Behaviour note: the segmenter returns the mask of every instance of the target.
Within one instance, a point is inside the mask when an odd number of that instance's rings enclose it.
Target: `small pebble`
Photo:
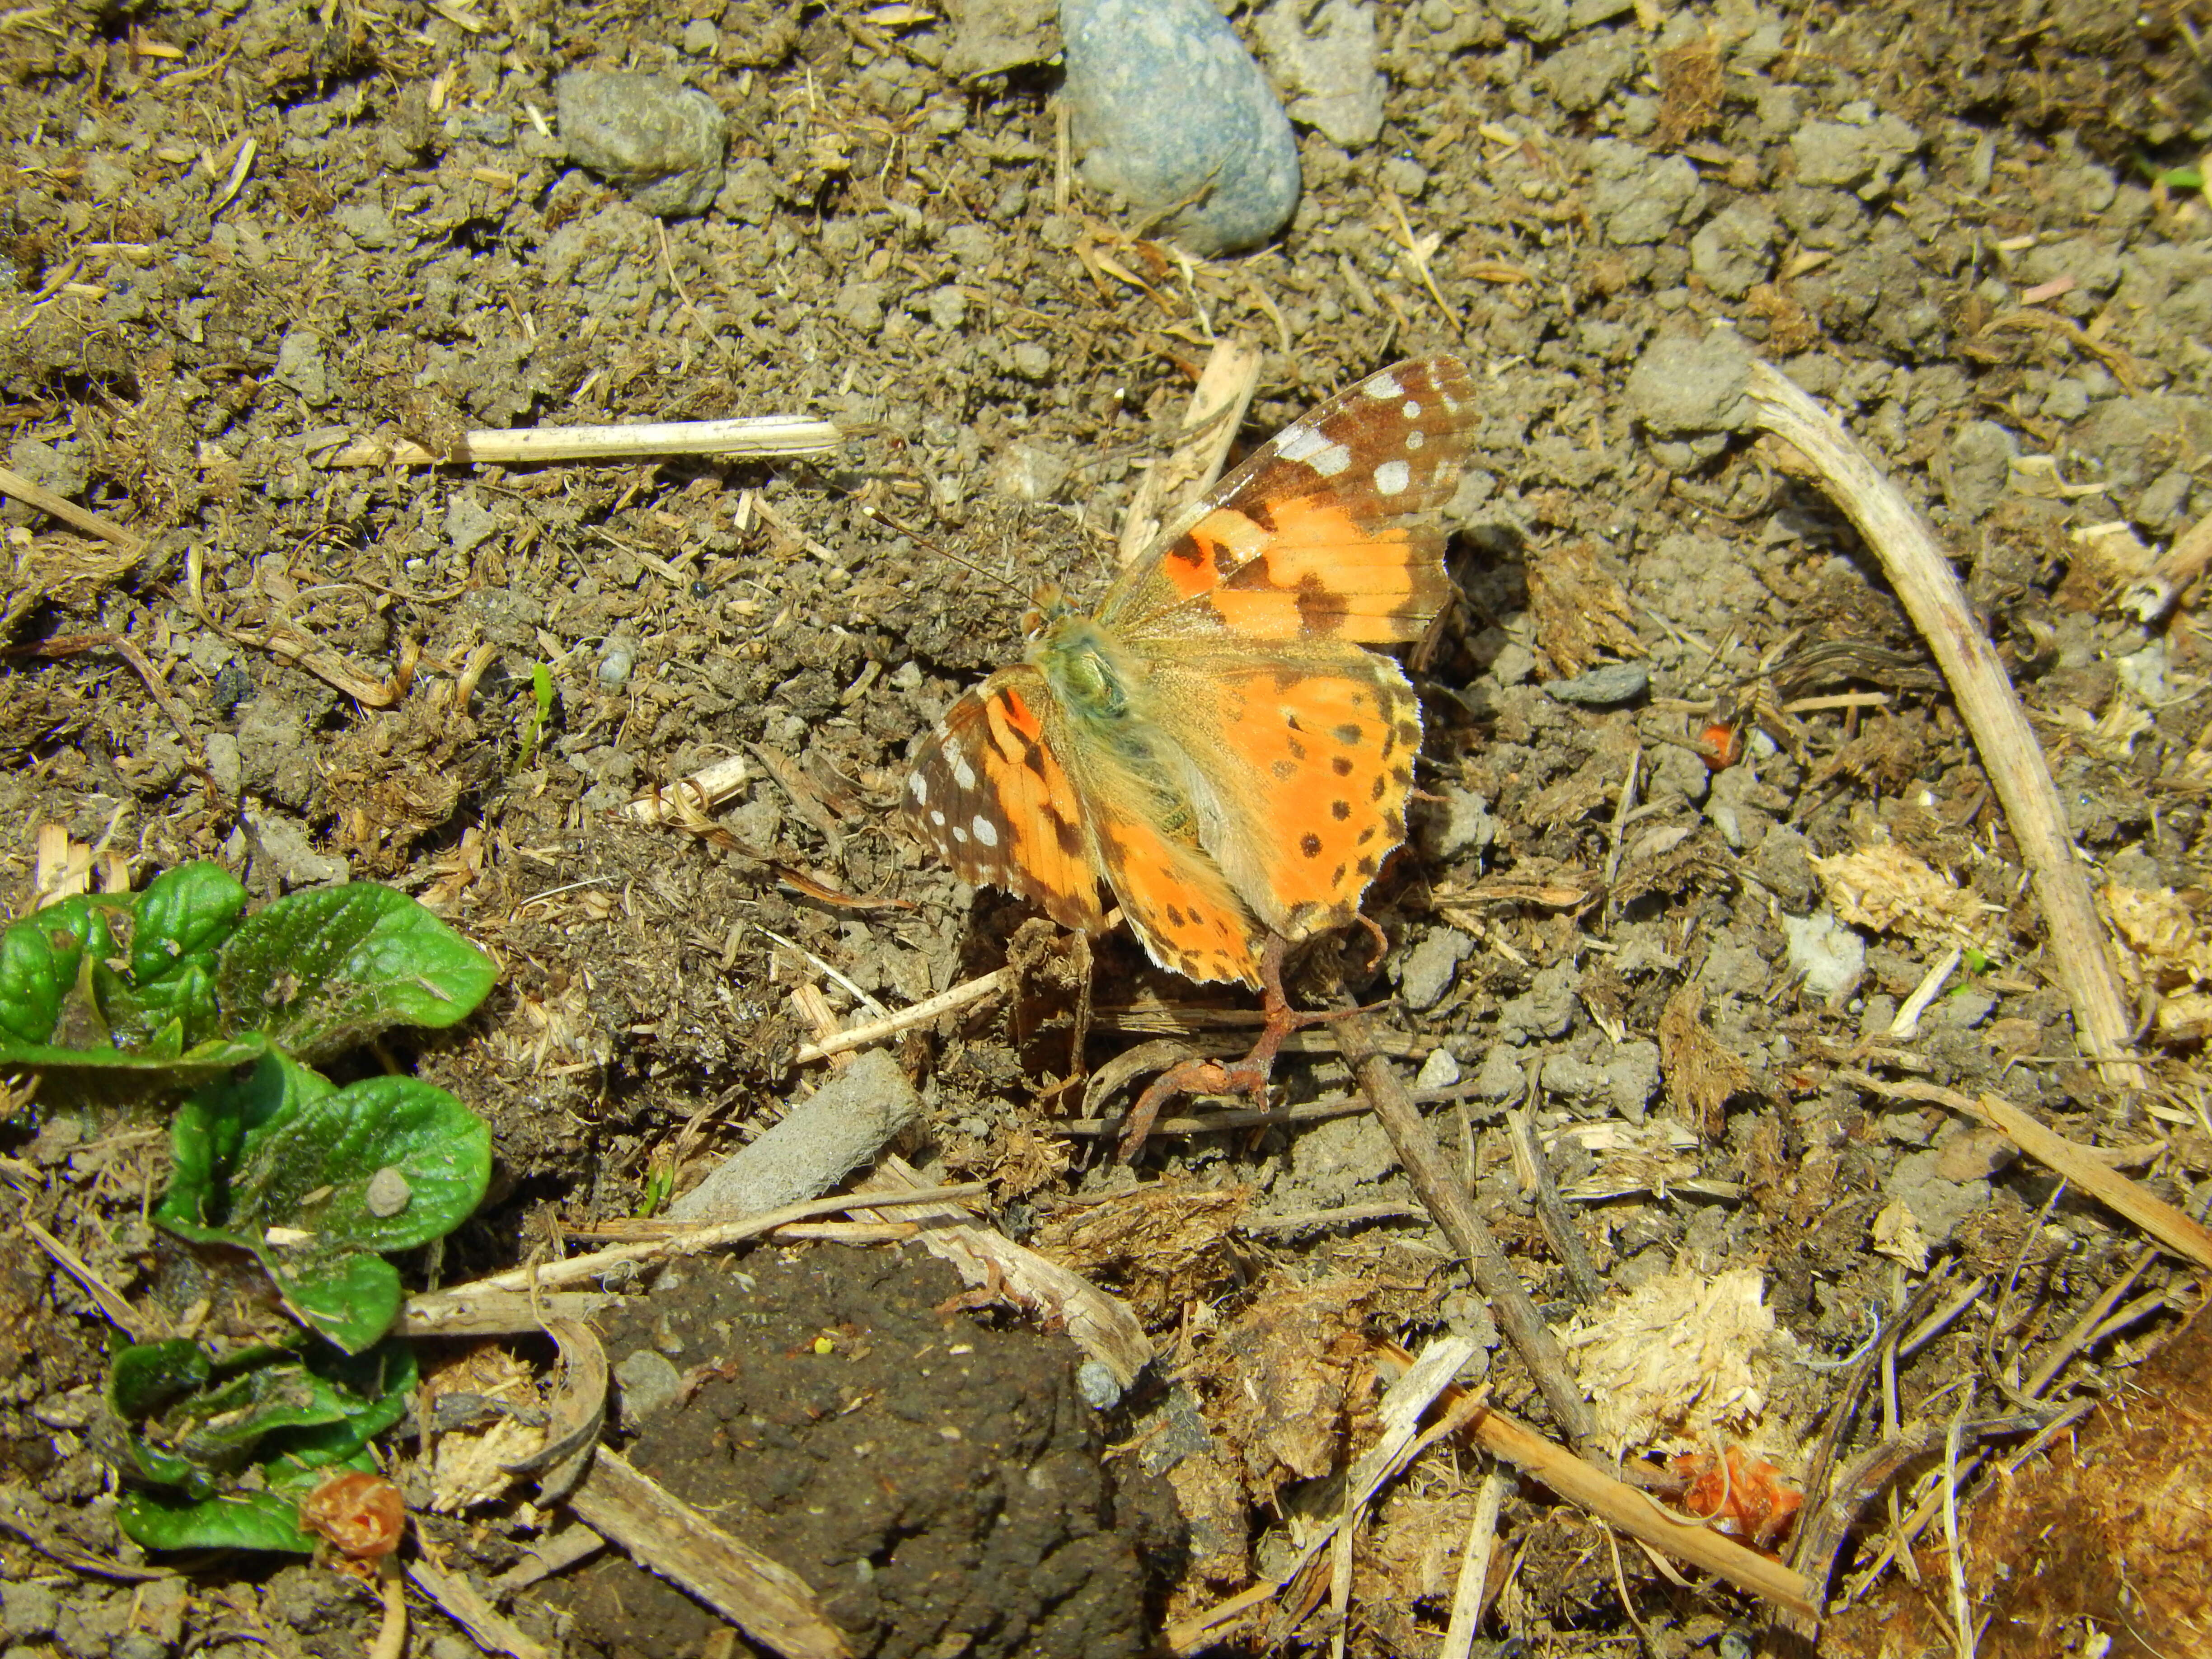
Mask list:
[[[1446,1048],[1439,1048],[1431,1051],[1423,1063],[1416,1077],[1415,1086],[1422,1090],[1438,1090],[1452,1088],[1461,1081],[1462,1068],[1456,1058]]]
[[[1076,1376],[1079,1390],[1088,1405],[1097,1411],[1109,1408],[1120,1401],[1123,1390],[1111,1370],[1102,1361],[1087,1358],[1078,1366]]]
[[[1648,665],[1641,662],[1604,663],[1573,678],[1547,682],[1543,690],[1559,702],[1593,707],[1607,707],[1626,702],[1644,695],[1649,690],[1650,674]]]
[[[559,127],[570,160],[621,188],[642,211],[667,218],[698,214],[712,204],[721,186],[728,119],[712,99],[668,77],[649,74],[575,71],[560,76],[556,88]]]
[[[1122,195],[1139,213],[1181,207],[1159,228],[1193,252],[1206,257],[1257,246],[1285,226],[1296,208],[1302,183],[1295,135],[1267,80],[1210,0],[1064,0],[1060,11],[1065,52],[1065,93],[1085,176],[1095,187]]]
[[[238,706],[253,696],[256,687],[252,675],[236,661],[225,664],[216,673],[211,690],[214,708],[219,714],[228,715],[235,710]]]
[[[597,678],[608,688],[617,688],[625,683],[634,669],[635,658],[635,641],[625,636],[617,635],[609,640],[597,669]]]
[[[1372,7],[1349,0],[1274,0],[1255,21],[1259,40],[1279,78],[1296,94],[1288,111],[1293,120],[1315,127],[1335,144],[1353,149],[1372,143],[1380,134],[1384,118],[1384,80],[1377,67],[1377,37]]]
[[[391,1218],[405,1212],[411,1201],[411,1190],[403,1173],[395,1165],[379,1168],[371,1177],[364,1192],[363,1205],[371,1215],[380,1219]]]

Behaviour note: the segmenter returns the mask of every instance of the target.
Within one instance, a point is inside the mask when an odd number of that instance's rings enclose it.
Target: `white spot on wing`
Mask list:
[[[918,770],[910,776],[908,787],[909,793],[917,803],[926,802],[928,797],[926,781],[921,772]]]
[[[975,840],[983,846],[994,848],[998,845],[999,836],[995,825],[979,813],[973,820],[972,830]]]
[[[951,755],[952,775],[958,788],[963,792],[973,790],[976,781],[975,775],[965,756],[953,750]]]
[[[1405,447],[1410,452],[1418,451],[1424,447],[1425,441],[1425,434],[1419,429],[1413,429],[1407,433],[1405,439]]]
[[[969,840],[967,831],[960,826],[955,825],[951,828],[951,837],[956,843],[965,846]]]
[[[931,822],[936,827],[941,830],[946,825],[946,815],[940,810],[933,810],[930,814]]]
[[[1372,377],[1364,384],[1363,390],[1367,396],[1379,399],[1383,399],[1402,396],[1405,389],[1391,374],[1384,372]]]
[[[1344,471],[1351,463],[1350,451],[1342,444],[1331,441],[1312,427],[1298,426],[1285,430],[1276,441],[1277,453],[1287,461],[1304,463],[1323,477],[1333,477]]]
[[[1405,418],[1411,420],[1418,419],[1422,412],[1420,404],[1415,399],[1408,398],[1402,406],[1401,412]]]
[[[1376,489],[1384,495],[1395,495],[1404,491],[1410,482],[1410,470],[1404,460],[1394,459],[1382,464],[1375,469],[1374,480]]]

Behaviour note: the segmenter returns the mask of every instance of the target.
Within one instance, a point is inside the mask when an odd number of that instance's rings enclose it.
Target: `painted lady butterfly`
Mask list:
[[[1405,362],[1367,377],[1279,433],[1179,518],[1116,579],[1092,617],[1049,598],[1022,661],[959,697],[919,751],[902,804],[904,819],[967,883],[1002,886],[1036,903],[1064,927],[1102,929],[1102,878],[1153,961],[1195,980],[1261,982],[1269,934],[1293,942],[1352,920],[1369,883],[1404,836],[1404,808],[1423,732],[1418,699],[1399,664],[1364,647],[1418,639],[1449,596],[1436,513],[1458,484],[1475,406],[1470,374],[1460,360],[1441,356]]]

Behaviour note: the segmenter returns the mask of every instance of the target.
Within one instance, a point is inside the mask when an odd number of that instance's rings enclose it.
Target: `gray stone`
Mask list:
[[[712,99],[666,76],[634,72],[607,73],[580,70],[562,75],[556,85],[559,124],[568,159],[619,187],[642,211],[667,218],[698,214],[713,204],[720,188],[728,120]]]
[[[1795,160],[1797,181],[1805,185],[1848,188],[1867,200],[1885,192],[1897,179],[1905,161],[1919,149],[1922,140],[1917,131],[1894,117],[1886,115],[1863,123],[1820,121],[1805,123],[1788,139]]]
[[[1480,795],[1449,784],[1443,787],[1442,809],[1432,808],[1423,817],[1424,846],[1438,862],[1448,862],[1470,851],[1478,851],[1493,843],[1498,826],[1487,802]]]
[[[1371,1114],[1326,1121],[1300,1133],[1291,1151],[1292,1167],[1301,1182],[1319,1195],[1339,1198],[1356,1187],[1377,1182],[1396,1166],[1396,1154],[1387,1131]]]
[[[1784,824],[1769,827],[1761,839],[1751,865],[1752,875],[1773,893],[1785,912],[1801,915],[1810,909],[1819,891],[1810,862],[1811,845],[1802,833]]]
[[[1060,37],[1053,0],[952,0],[949,9],[954,23],[952,37],[940,69],[953,79],[966,80],[1047,60],[1060,50]]]
[[[498,527],[497,515],[479,500],[473,490],[463,489],[456,492],[449,498],[444,526],[449,544],[458,553],[467,555],[489,538]]]
[[[1486,1052],[1474,1083],[1480,1097],[1494,1102],[1516,1099],[1526,1091],[1527,1083],[1522,1060],[1512,1047],[1502,1042],[1493,1046]]]
[[[883,283],[858,280],[847,282],[839,288],[832,302],[832,311],[860,333],[872,336],[882,325],[884,319],[886,289]]]
[[[1544,1089],[1552,1094],[1582,1104],[1611,1094],[1610,1080],[1602,1067],[1569,1054],[1553,1054],[1543,1060],[1538,1078]]]
[[[1491,672],[1503,687],[1517,685],[1528,680],[1534,672],[1536,661],[1534,653],[1526,646],[1514,641],[1500,649],[1491,665]]]
[[[649,1347],[635,1352],[611,1368],[617,1388],[617,1401],[620,1422],[624,1430],[633,1430],[647,1419],[674,1403],[682,1389],[682,1374],[669,1358]]]
[[[671,1206],[671,1218],[684,1221],[726,1220],[818,1197],[854,1169],[867,1162],[921,1115],[921,1104],[910,1083],[887,1051],[878,1048],[863,1054],[846,1070],[833,1073],[815,1094],[790,1106],[773,1127],[726,1159]]]
[[[1628,32],[1607,30],[1559,49],[1537,70],[1537,77],[1564,110],[1571,114],[1583,114],[1595,109],[1636,67],[1636,48]]]
[[[1691,161],[1680,155],[1659,157],[1629,142],[1610,138],[1594,141],[1589,150],[1593,181],[1589,194],[1590,210],[1609,241],[1620,246],[1639,246],[1659,242],[1680,225],[1692,222],[1702,209],[1706,192]]]
[[[1516,1043],[1563,1036],[1571,1028],[1575,1014],[1577,977],[1571,964],[1564,963],[1535,974],[1529,992],[1505,1002],[1499,1010],[1498,1033],[1505,1041]]]
[[[1862,937],[1827,911],[1804,917],[1784,915],[1781,921],[1787,943],[1787,959],[1792,970],[1802,975],[1806,992],[1838,1007],[1859,985],[1865,971],[1866,945]]]
[[[637,639],[624,632],[609,636],[605,649],[599,653],[599,683],[611,691],[630,684],[630,671],[637,667]]]
[[[279,342],[276,360],[270,379],[294,392],[309,407],[319,407],[331,401],[327,362],[321,338],[303,324],[289,329]]]
[[[1692,268],[1712,292],[1726,299],[1740,299],[1770,276],[1778,227],[1771,213],[1758,201],[1745,198],[1723,209],[1692,237],[1691,246]]]
[[[2146,488],[2136,503],[2133,515],[2138,524],[2156,534],[2176,527],[2187,505],[2193,480],[2188,471],[2176,467],[2161,475]]]
[[[276,813],[248,813],[247,817],[258,850],[257,856],[267,858],[269,870],[286,890],[337,885],[349,878],[349,863],[345,858],[318,853],[305,825]]]
[[[1206,257],[1256,246],[1284,227],[1297,206],[1301,184],[1296,136],[1265,77],[1209,0],[1065,0],[1060,12],[1065,52],[1064,92],[1085,175],[1095,187],[1121,194],[1139,212],[1171,211],[1160,228],[1194,252]]]
[[[1611,707],[1629,702],[1643,696],[1650,687],[1650,665],[1639,661],[1601,664],[1575,677],[1547,682],[1542,689],[1556,701],[1581,706]]]
[[[1473,951],[1473,940],[1456,929],[1441,927],[1431,929],[1407,955],[1401,973],[1401,994],[1408,1006],[1418,1011],[1434,1007],[1449,989],[1458,964]]]
[[[1747,386],[1753,357],[1741,337],[1725,329],[1692,338],[1669,334],[1655,340],[1629,374],[1626,390],[1629,410],[1651,434],[1669,436],[1687,434],[1718,434],[1741,429],[1749,420]]]
[[[1490,12],[1510,29],[1523,35],[1537,45],[1547,45],[1565,36],[1571,24],[1569,0],[1487,0]]]
[[[399,231],[389,210],[380,203],[372,200],[346,202],[337,209],[331,216],[336,227],[360,247],[366,249],[384,249],[399,240]]]
[[[702,58],[713,58],[718,54],[720,44],[720,31],[709,18],[693,18],[685,24],[680,38],[680,44],[686,55]]]
[[[47,1636],[54,1631],[58,1615],[58,1602],[53,1589],[41,1583],[9,1583],[0,1585],[0,1632],[15,1640],[30,1640]]]
[[[2011,463],[2018,456],[2018,441],[2011,431],[1993,422],[1980,420],[1964,422],[1952,436],[1936,470],[1945,500],[1953,511],[1963,519],[1976,519],[1993,507],[2008,488]]]
[[[1937,1248],[1949,1240],[1960,1222],[1982,1206],[1988,1200],[1990,1189],[1985,1180],[1954,1183],[1936,1173],[1944,1154],[1934,1149],[1901,1154],[1883,1185],[1884,1194],[1903,1204],[1911,1214],[1929,1247]]]
[[[239,740],[234,733],[215,731],[206,736],[204,745],[210,776],[218,793],[226,799],[235,800],[242,791],[243,767]]]
[[[68,452],[40,440],[17,439],[9,447],[9,467],[32,483],[56,495],[72,499],[81,496],[88,485],[88,469],[84,458],[73,443]]]
[[[1333,143],[1351,149],[1371,144],[1380,134],[1383,119],[1384,81],[1376,66],[1376,33],[1372,7],[1360,0],[1323,0],[1317,7],[1307,0],[1274,0],[1255,20],[1255,34],[1278,81],[1293,94],[1287,111],[1291,119],[1315,127]]]
[[[1439,1047],[1430,1053],[1424,1061],[1415,1079],[1415,1088],[1421,1090],[1443,1090],[1453,1088],[1460,1083],[1462,1075],[1461,1064],[1449,1049]]]
[[[1640,1041],[1621,1043],[1604,1067],[1615,1111],[1632,1122],[1643,1122],[1649,1103],[1657,1091],[1661,1079],[1659,1050],[1656,1042]]]
[[[1097,1359],[1085,1359],[1077,1367],[1076,1378],[1079,1389],[1087,1405],[1097,1410],[1107,1410],[1119,1401],[1124,1390],[1110,1368]]]

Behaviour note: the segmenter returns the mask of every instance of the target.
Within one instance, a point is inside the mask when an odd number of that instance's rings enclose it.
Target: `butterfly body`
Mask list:
[[[1294,941],[1350,921],[1368,884],[1403,836],[1403,811],[1421,734],[1419,703],[1401,668],[1367,647],[1418,638],[1449,596],[1434,513],[1456,487],[1474,408],[1468,372],[1455,359],[1431,357],[1371,375],[1279,434],[1174,523],[1114,583],[1093,615],[1048,598],[1023,659],[957,699],[918,755],[902,805],[907,823],[966,880],[1019,892],[1066,927],[1103,927],[1102,878],[1153,960],[1194,979],[1260,982],[1261,946],[1270,933]]]

